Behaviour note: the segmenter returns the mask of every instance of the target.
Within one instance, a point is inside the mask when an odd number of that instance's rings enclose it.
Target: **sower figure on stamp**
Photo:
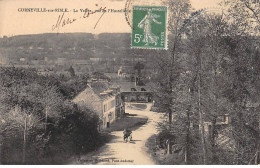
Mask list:
[[[151,43],[157,45],[157,40],[158,42],[159,37],[153,34],[151,30],[151,26],[152,22],[155,22],[157,24],[161,24],[161,22],[159,22],[155,19],[157,18],[161,17],[160,16],[156,14],[152,14],[151,11],[151,9],[149,9],[147,13],[148,14],[142,19],[138,25],[138,27],[144,29],[144,37],[143,42],[147,44],[144,45],[149,45],[149,43]]]

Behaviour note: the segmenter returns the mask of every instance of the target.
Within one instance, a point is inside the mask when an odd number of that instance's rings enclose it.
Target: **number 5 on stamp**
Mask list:
[[[166,32],[167,16],[167,7],[149,6],[134,6],[133,9],[133,19],[132,34],[132,38],[131,42],[132,48],[141,48],[160,49],[167,49],[167,36]]]

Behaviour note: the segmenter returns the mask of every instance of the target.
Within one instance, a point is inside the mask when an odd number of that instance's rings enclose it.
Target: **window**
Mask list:
[[[107,105],[105,103],[104,108],[104,112],[108,111],[107,110]]]
[[[138,91],[134,88],[131,88],[131,91]]]
[[[111,104],[111,108],[114,107],[115,107],[115,100],[112,100]]]
[[[146,91],[146,89],[142,88],[141,87],[141,91]]]

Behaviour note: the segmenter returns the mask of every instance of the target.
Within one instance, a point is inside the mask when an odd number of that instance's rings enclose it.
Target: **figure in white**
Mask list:
[[[157,40],[158,42],[159,37],[152,33],[151,29],[151,25],[153,21],[154,22],[157,24],[161,24],[161,22],[159,22],[155,19],[157,18],[161,17],[160,16],[156,14],[151,13],[151,9],[149,9],[146,15],[140,22],[138,25],[138,27],[144,29],[144,36],[143,43],[144,41],[145,45],[149,45],[149,43],[157,45]]]

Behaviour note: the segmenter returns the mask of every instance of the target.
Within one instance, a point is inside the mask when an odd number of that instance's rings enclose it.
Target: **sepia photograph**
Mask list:
[[[260,0],[53,0],[0,0],[0,165],[207,165],[260,165]]]

